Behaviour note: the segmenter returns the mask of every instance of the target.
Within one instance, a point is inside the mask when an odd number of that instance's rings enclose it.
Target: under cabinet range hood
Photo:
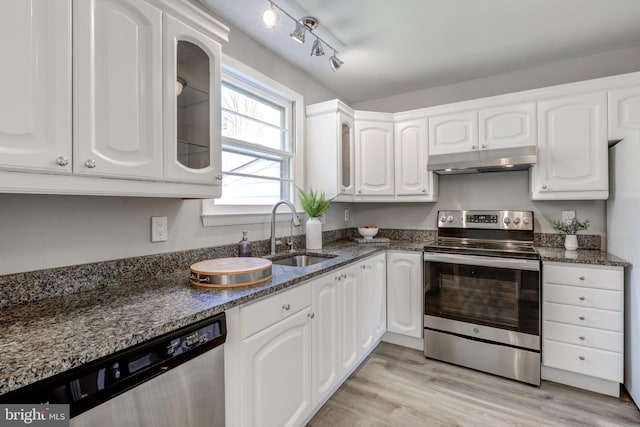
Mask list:
[[[525,147],[519,147],[488,150],[477,150],[469,152],[451,153],[435,155],[429,155],[428,161],[427,170],[441,175],[474,173],[517,170],[522,170],[527,169],[536,164],[537,158],[537,147],[533,146],[527,146]]]

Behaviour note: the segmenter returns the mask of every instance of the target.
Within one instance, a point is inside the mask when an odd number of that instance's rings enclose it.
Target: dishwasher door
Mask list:
[[[115,397],[71,419],[69,424],[73,427],[176,427],[223,427],[225,422],[224,375],[224,346],[220,345],[152,379],[134,387]]]

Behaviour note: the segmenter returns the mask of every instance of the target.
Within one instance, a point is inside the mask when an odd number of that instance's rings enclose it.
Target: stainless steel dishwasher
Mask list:
[[[224,313],[207,319],[56,376],[0,397],[0,401],[6,403],[70,403],[71,427],[99,427],[103,426],[150,427],[223,427],[225,422],[224,377],[224,344],[226,337],[226,319]]]

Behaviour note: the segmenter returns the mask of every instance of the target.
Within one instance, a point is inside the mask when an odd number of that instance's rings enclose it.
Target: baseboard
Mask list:
[[[424,349],[424,341],[422,337],[420,338],[411,337],[395,333],[390,332],[386,332],[382,337],[381,341],[405,347],[423,351]]]
[[[589,376],[567,371],[545,366],[542,366],[541,373],[542,379],[559,383],[611,396],[616,397],[620,397],[620,385],[618,382],[606,380]]]

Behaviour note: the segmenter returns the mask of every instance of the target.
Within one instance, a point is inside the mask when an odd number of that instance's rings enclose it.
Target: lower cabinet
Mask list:
[[[545,262],[543,268],[542,378],[614,396],[619,396],[619,385],[623,382],[624,348],[624,279],[622,267],[615,267]]]
[[[253,303],[227,311],[228,334],[225,352],[226,426],[302,426],[314,414],[379,342],[386,329],[386,255],[382,253],[341,269],[325,274],[293,288],[273,295]]]
[[[419,339],[423,337],[423,257],[422,252],[387,251],[387,328],[388,332]]]

